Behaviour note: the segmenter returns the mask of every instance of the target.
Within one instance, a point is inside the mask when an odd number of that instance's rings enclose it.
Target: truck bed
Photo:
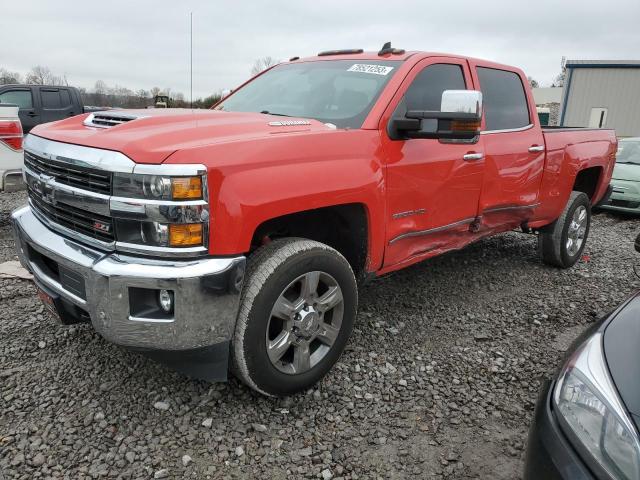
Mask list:
[[[585,185],[597,185],[594,191],[584,191],[589,195],[592,205],[598,204],[606,193],[610,182],[617,148],[617,140],[614,130],[606,129],[565,127],[546,127],[542,129],[545,142],[546,152],[543,176],[540,191],[540,207],[536,213],[536,218],[531,226],[536,227],[544,226],[558,217],[565,205],[566,195],[574,189],[582,189],[577,178],[575,173],[579,171]],[[562,202],[557,201],[562,196]]]

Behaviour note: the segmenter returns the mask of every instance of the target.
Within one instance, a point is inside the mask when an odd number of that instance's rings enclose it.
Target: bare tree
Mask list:
[[[251,75],[254,76],[272,66],[276,65],[280,61],[270,56],[266,56],[256,60],[253,65],[251,69]]]
[[[527,78],[531,88],[538,88],[539,86],[539,84],[537,80],[530,76],[527,77]]]
[[[554,87],[563,87],[564,85],[566,73],[566,57],[563,56],[561,62],[561,73],[556,76],[551,86]]]
[[[26,83],[42,85],[50,85],[61,84],[66,80],[58,76],[54,75],[48,67],[38,65],[33,67],[26,77]]]
[[[159,94],[161,91],[161,89],[159,87],[155,86],[152,89],[151,87],[150,93],[152,98]]]
[[[21,75],[17,72],[11,72],[3,68],[0,68],[0,85],[22,83]]]

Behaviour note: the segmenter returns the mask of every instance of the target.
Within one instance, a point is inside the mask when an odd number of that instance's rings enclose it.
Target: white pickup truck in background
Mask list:
[[[18,115],[19,109],[17,105],[0,104],[0,191],[15,191],[24,188],[24,183],[22,178],[23,156],[23,131]]]

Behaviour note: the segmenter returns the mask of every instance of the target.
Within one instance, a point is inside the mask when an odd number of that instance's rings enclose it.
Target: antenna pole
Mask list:
[[[193,109],[193,14],[194,13],[190,12],[190,108]]]

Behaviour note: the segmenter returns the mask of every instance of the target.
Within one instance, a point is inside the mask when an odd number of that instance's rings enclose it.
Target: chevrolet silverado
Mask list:
[[[537,235],[542,262],[561,268],[571,267],[581,256],[590,229],[591,207],[606,196],[618,141],[611,130],[541,128],[527,78],[519,68],[461,56],[400,50],[387,45],[379,52],[336,50],[303,59],[295,57],[257,75],[209,110],[169,109],[97,112],[35,127],[25,142],[25,174],[30,204],[12,213],[20,259],[33,274],[42,300],[63,323],[88,322],[108,341],[140,351],[190,375],[212,381],[225,380],[229,369],[251,388],[268,395],[285,395],[311,387],[329,371],[344,349],[357,316],[358,283],[462,247],[481,238],[518,228]]]

